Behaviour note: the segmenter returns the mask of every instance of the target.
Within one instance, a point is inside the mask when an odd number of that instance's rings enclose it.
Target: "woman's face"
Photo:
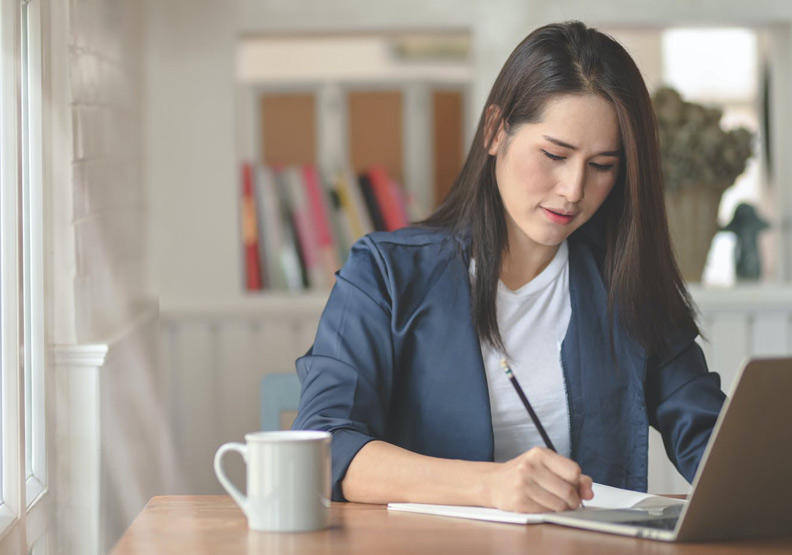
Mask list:
[[[612,103],[600,96],[592,94],[564,94],[548,101],[539,122],[519,125],[510,136],[501,127],[488,153],[496,157],[496,177],[499,191],[505,208],[510,252],[515,248],[546,249],[550,255],[574,231],[586,222],[602,204],[612,189],[617,177],[622,147],[617,117]]]

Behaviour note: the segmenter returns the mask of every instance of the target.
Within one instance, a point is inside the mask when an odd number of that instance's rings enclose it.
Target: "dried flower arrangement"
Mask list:
[[[675,250],[677,263],[684,278],[688,281],[700,281],[712,240],[718,229],[718,210],[722,194],[744,170],[753,150],[753,133],[743,127],[724,131],[720,124],[722,113],[720,109],[684,101],[676,90],[665,87],[657,90],[652,97],[658,123],[662,168],[665,184],[665,197],[669,226]]]
[[[692,187],[728,188],[744,170],[753,150],[753,133],[742,127],[724,131],[720,125],[722,113],[720,109],[684,101],[677,91],[667,86],[657,90],[652,97],[658,123],[662,160],[662,167],[667,190],[671,191]]]

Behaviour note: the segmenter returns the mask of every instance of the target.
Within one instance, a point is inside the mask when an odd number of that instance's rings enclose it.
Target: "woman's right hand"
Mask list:
[[[488,478],[486,486],[490,496],[490,505],[499,509],[508,511],[534,513],[570,510],[579,507],[582,500],[593,499],[592,478],[583,474],[579,465],[549,449],[539,447],[535,447],[509,461],[495,465]]]

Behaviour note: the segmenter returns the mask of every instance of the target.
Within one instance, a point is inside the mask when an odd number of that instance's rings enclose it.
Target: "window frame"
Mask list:
[[[21,423],[19,417],[21,401],[20,395],[19,334],[19,296],[18,185],[18,121],[19,99],[18,93],[19,71],[19,38],[20,4],[12,0],[0,0],[0,38],[2,50],[0,65],[0,218],[3,223],[0,227],[0,282],[2,335],[0,380],[2,380],[0,424],[2,431],[2,450],[0,454],[0,472],[2,476],[2,497],[0,503],[0,549],[19,542],[19,522],[24,512],[21,508],[20,461]]]
[[[0,457],[0,553],[47,553],[52,507],[47,485],[46,373],[45,348],[44,275],[43,130],[42,121],[43,50],[42,13],[49,5],[46,0],[0,0],[0,38],[2,49],[0,60],[0,236],[0,317],[2,328],[0,383],[0,427],[2,434]]]
[[[23,148],[25,166],[20,173],[24,176],[27,171],[27,185],[23,199],[23,221],[25,253],[23,289],[26,289],[25,323],[26,354],[24,375],[25,391],[25,498],[28,509],[45,491],[47,486],[45,398],[45,369],[44,258],[43,183],[42,68],[41,0],[29,0],[24,3],[27,10],[26,22],[28,27],[26,60],[27,72],[22,75],[27,105],[27,130],[20,133],[26,144]]]

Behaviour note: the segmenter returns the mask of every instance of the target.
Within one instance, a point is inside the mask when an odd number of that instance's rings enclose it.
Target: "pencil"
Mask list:
[[[552,442],[524,393],[519,383],[514,375],[505,358],[501,358],[501,365],[520,399],[530,416],[533,422],[540,434],[547,448],[555,452],[557,452]]]
[[[528,400],[507,362],[505,358],[501,358],[501,365],[506,375],[510,381],[522,403],[531,417],[531,419],[539,432],[547,448],[555,452],[557,452],[552,442]],[[581,499],[580,507],[585,508]]]

